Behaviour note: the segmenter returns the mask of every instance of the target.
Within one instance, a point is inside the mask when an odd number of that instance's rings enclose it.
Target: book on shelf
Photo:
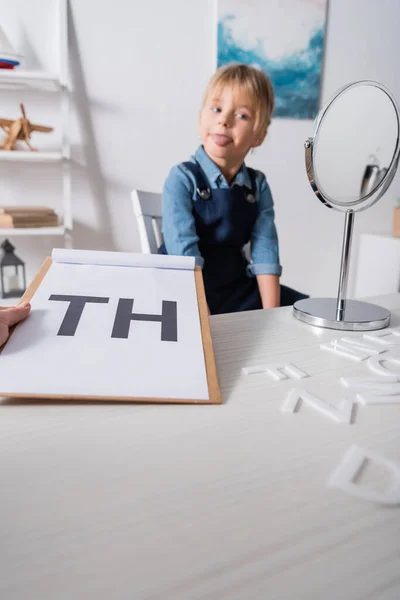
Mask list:
[[[14,214],[27,213],[35,215],[51,214],[55,214],[54,209],[44,206],[24,206],[20,205],[18,206],[0,206],[0,215],[7,214],[13,215]]]
[[[0,228],[23,228],[46,227],[59,226],[59,220],[58,216],[53,209],[46,207],[39,207],[20,206],[16,207],[0,207]]]

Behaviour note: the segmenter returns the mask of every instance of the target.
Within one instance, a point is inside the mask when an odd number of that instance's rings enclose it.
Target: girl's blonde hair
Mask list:
[[[253,105],[256,115],[255,126],[255,130],[264,136],[271,121],[271,117],[274,107],[274,93],[271,81],[263,71],[245,64],[229,64],[218,69],[211,78],[206,89],[203,101],[203,108],[207,100],[210,93],[220,90],[226,87],[237,87],[247,92]]]

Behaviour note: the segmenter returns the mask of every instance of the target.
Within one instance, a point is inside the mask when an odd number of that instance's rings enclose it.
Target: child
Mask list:
[[[295,293],[294,298],[280,298],[279,278],[281,273],[277,233],[275,228],[273,202],[269,186],[263,173],[246,167],[243,161],[250,150],[261,145],[266,136],[274,105],[274,96],[271,82],[263,72],[247,65],[235,64],[220,68],[211,79],[206,90],[198,124],[202,144],[191,159],[172,168],[163,188],[163,229],[164,243],[158,253],[194,256],[197,264],[203,267],[203,276],[208,307],[211,314],[217,314],[272,307],[291,303],[305,296]],[[252,263],[245,259],[243,248],[250,241]],[[282,286],[282,296],[294,291]]]

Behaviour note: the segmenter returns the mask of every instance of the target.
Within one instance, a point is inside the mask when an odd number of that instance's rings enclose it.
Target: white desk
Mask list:
[[[350,445],[357,443],[399,461],[400,457],[400,406],[359,407],[354,425],[338,425],[305,405],[293,416],[281,413],[282,403],[290,387],[304,387],[332,403],[345,395],[346,389],[339,385],[338,375],[367,375],[367,366],[320,350],[319,343],[341,336],[338,332],[313,328],[291,318],[291,307],[243,314],[212,317],[212,329],[224,406],[167,406],[49,403],[4,400],[0,408],[0,523],[0,597],[5,600],[122,600],[398,600],[400,596],[400,508],[381,508],[325,486],[328,477]],[[264,374],[242,376],[241,366],[287,359],[312,376],[303,380],[272,381]],[[392,310],[392,326],[400,326],[400,293],[374,300]]]

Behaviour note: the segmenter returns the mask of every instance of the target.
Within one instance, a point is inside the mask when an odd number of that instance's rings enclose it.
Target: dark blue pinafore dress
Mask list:
[[[193,205],[196,231],[199,238],[198,244],[201,255],[204,259],[203,277],[207,301],[211,314],[219,314],[260,309],[262,305],[256,278],[248,275],[247,270],[248,262],[243,252],[243,248],[250,240],[252,231],[258,216],[258,205],[256,197],[255,171],[247,166],[252,188],[251,192],[247,187],[235,185],[229,188],[210,189],[198,164],[185,161],[184,165],[195,176],[197,197]],[[297,300],[306,296],[281,285],[281,305],[292,304]],[[168,254],[163,243],[158,252],[162,254]]]

